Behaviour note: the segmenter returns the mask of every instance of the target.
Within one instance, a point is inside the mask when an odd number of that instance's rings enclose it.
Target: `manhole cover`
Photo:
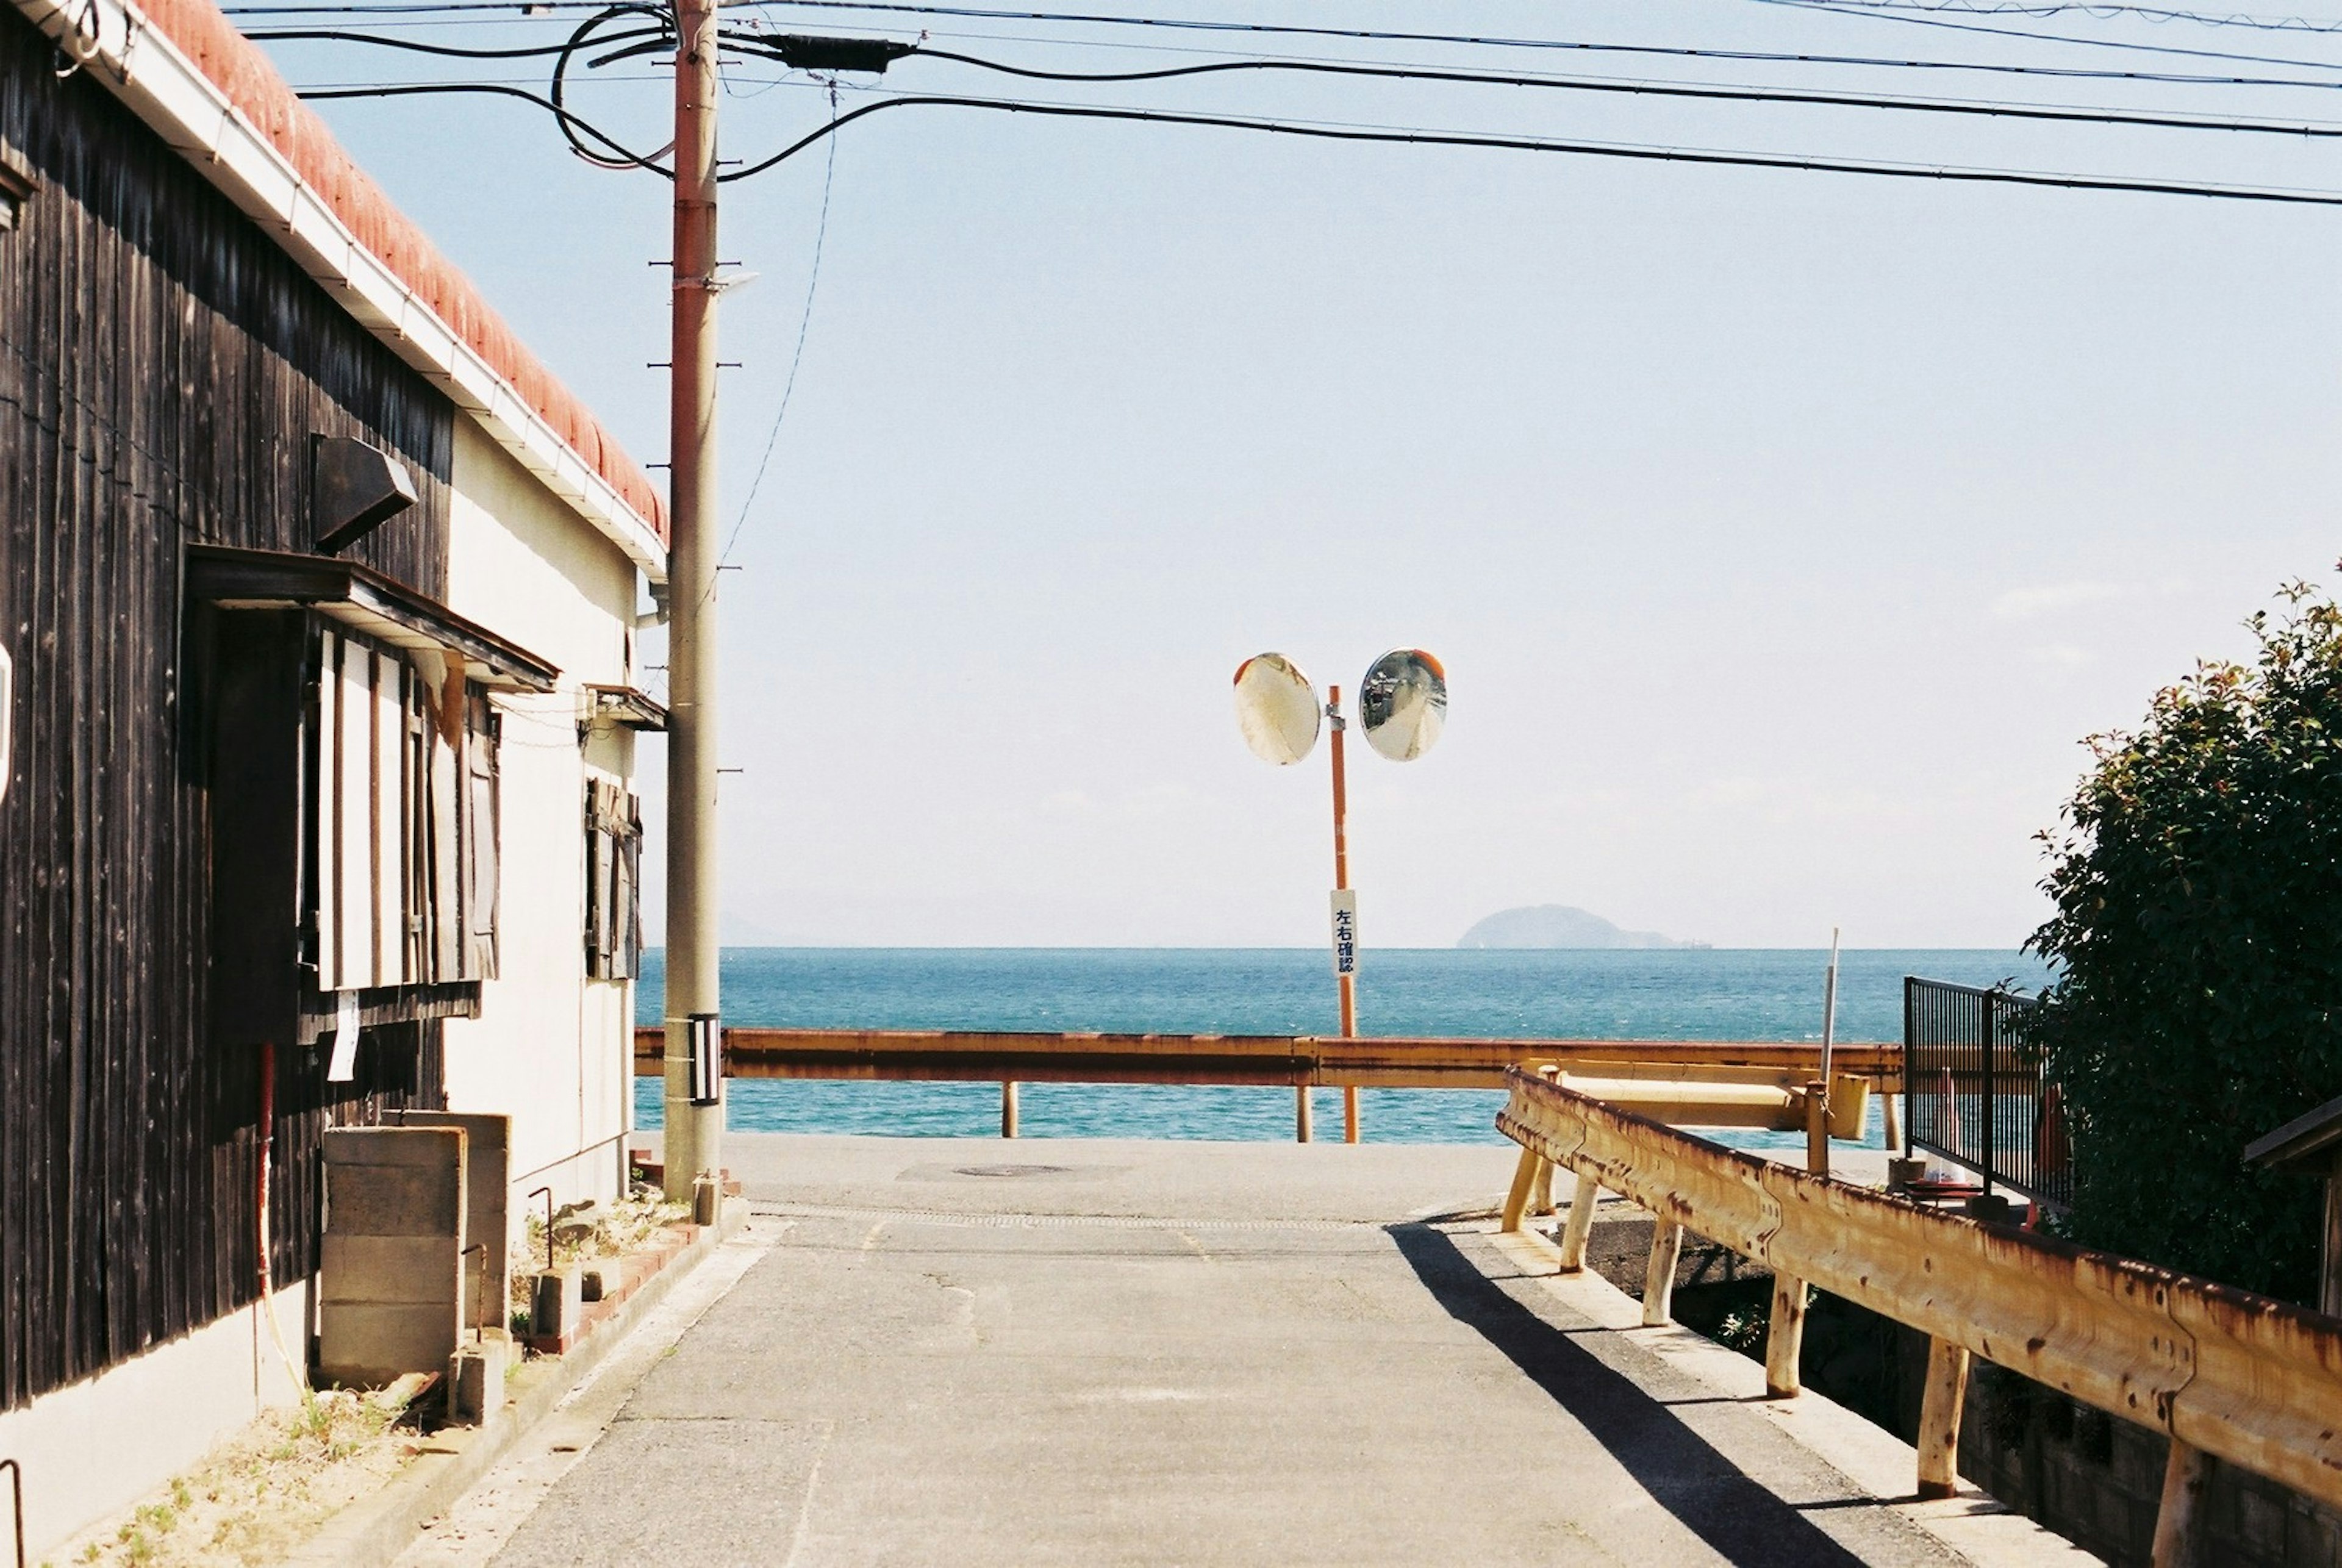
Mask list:
[[[1072,1174],[1074,1167],[1052,1164],[1004,1164],[955,1167],[955,1174],[974,1177],[1007,1178]]]

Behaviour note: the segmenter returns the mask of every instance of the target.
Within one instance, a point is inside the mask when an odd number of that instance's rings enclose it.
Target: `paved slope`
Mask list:
[[[1419,1217],[1420,1197],[1484,1204],[1506,1176],[1506,1150],[736,1138],[731,1154],[759,1208],[792,1217],[773,1250],[678,1343],[495,1559],[502,1563],[1086,1564],[1118,1563],[1942,1563],[1956,1558],[1749,1410],[1519,1278],[1472,1221]]]

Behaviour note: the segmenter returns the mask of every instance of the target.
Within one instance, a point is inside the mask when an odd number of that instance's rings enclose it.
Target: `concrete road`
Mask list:
[[[773,1248],[674,1345],[494,1558],[499,1564],[861,1564],[1358,1563],[1917,1564],[1960,1559],[1787,1436],[1777,1423],[1570,1309],[1505,1260],[1481,1219],[1509,1175],[1510,1150],[734,1136],[726,1147]]]

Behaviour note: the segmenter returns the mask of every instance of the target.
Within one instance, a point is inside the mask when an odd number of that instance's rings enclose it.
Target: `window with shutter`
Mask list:
[[[302,894],[319,992],[367,991],[494,978],[498,851],[498,719],[485,694],[444,658],[389,648],[341,630],[318,632],[304,775],[312,789]]]
[[[637,977],[641,939],[637,894],[641,827],[639,799],[616,784],[594,779],[586,786],[585,807],[586,845],[585,954],[588,977],[601,979],[632,979]]]

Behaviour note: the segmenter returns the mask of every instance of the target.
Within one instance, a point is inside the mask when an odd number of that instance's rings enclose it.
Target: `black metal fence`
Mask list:
[[[1975,1174],[1987,1193],[1997,1184],[2057,1209],[2070,1204],[2073,1172],[2058,1085],[2044,1077],[2040,1053],[2027,1038],[2038,1000],[2019,993],[1907,977],[1905,983],[1906,1153],[1926,1152]]]

